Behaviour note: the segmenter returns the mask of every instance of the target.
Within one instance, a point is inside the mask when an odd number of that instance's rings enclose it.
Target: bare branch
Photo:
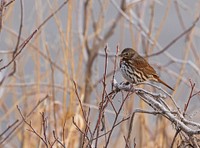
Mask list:
[[[20,124],[21,126],[24,121],[22,120],[14,127],[13,128],[8,134],[5,138],[0,141],[0,145],[4,143],[18,128],[19,131]],[[30,117],[30,116],[37,108],[42,102],[48,98],[48,95],[45,96],[45,97],[40,100],[39,101],[32,109],[27,115],[26,118]]]
[[[45,139],[39,135],[39,134],[32,126],[31,122],[29,123],[27,122],[26,117],[23,116],[21,111],[19,107],[17,105],[17,108],[21,116],[24,123],[29,126],[30,129],[26,129],[29,131],[33,133],[42,140],[46,147],[48,148],[49,147],[47,141],[45,141]]]
[[[193,126],[193,128],[192,128],[186,124],[185,120],[187,120],[178,112],[177,111],[175,116],[174,111],[173,112],[160,103],[158,100],[160,98],[159,95],[156,95],[152,96],[152,93],[147,92],[140,88],[136,88],[132,89],[129,83],[128,86],[124,85],[124,83],[122,84],[116,84],[116,89],[124,90],[130,92],[135,92],[140,98],[151,106],[155,111],[159,113],[166,118],[172,123],[175,125],[176,129],[179,129],[187,135],[189,136],[193,135],[200,134],[200,129],[193,129],[194,127],[193,123],[194,122],[189,122],[190,125]],[[200,124],[196,123],[195,126]]]
[[[65,148],[65,146],[56,136],[55,131],[53,131],[53,135],[55,139],[61,146]]]
[[[160,51],[156,53],[149,55],[146,57],[150,57],[158,55],[164,52],[176,42],[182,37],[186,34],[190,32],[195,26],[199,20],[200,18],[200,14],[193,23],[192,26],[191,26],[179,35],[166,46]]]
[[[57,9],[42,22],[43,23],[39,25],[37,29],[33,31],[31,35],[19,46],[19,51],[14,54],[13,57],[7,64],[0,68],[0,72],[1,71],[6,68],[11,64],[14,62],[17,57],[22,51],[24,48],[35,35],[51,18],[66,5],[64,4],[67,4],[68,0],[66,0],[60,5],[61,6]]]

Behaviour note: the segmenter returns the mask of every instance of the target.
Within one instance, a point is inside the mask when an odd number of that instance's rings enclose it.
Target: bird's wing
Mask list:
[[[152,66],[148,64],[148,62],[141,56],[139,56],[133,60],[135,61],[131,63],[140,70],[149,75],[151,75],[158,76],[156,72]]]

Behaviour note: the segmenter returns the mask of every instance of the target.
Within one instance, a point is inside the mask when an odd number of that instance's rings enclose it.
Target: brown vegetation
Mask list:
[[[1,0],[0,7],[0,95],[0,147],[111,147],[167,147],[200,147],[199,102],[200,85],[199,80],[200,74],[199,29],[200,5],[199,1],[188,2],[177,0],[162,1],[158,0],[134,0],[130,1],[120,0],[100,0],[96,1],[88,0],[49,0],[45,1],[37,0],[33,1],[19,0]],[[170,86],[174,86],[175,91],[170,91],[159,84],[143,83],[137,86],[124,82],[118,70],[118,55],[124,47],[132,47],[145,56],[158,73]]]

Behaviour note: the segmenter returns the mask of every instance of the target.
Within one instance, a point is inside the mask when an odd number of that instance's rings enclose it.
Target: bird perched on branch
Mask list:
[[[158,75],[152,66],[141,56],[133,49],[131,48],[125,48],[121,53],[119,56],[121,57],[120,62],[120,69],[123,76],[127,81],[134,84],[139,84],[137,83],[148,81],[148,80],[157,82],[161,83],[167,87],[172,90],[174,90],[173,88],[160,79]]]

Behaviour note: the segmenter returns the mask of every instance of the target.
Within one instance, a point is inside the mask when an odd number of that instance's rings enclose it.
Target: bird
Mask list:
[[[167,84],[162,80],[161,80],[153,67],[148,63],[146,59],[137,53],[137,51],[131,48],[126,48],[122,50],[121,54],[119,54],[120,60],[120,70],[122,74],[122,75],[127,81],[131,83],[136,84],[147,81],[153,81],[158,82],[164,85],[170,89],[174,91],[174,89]]]

